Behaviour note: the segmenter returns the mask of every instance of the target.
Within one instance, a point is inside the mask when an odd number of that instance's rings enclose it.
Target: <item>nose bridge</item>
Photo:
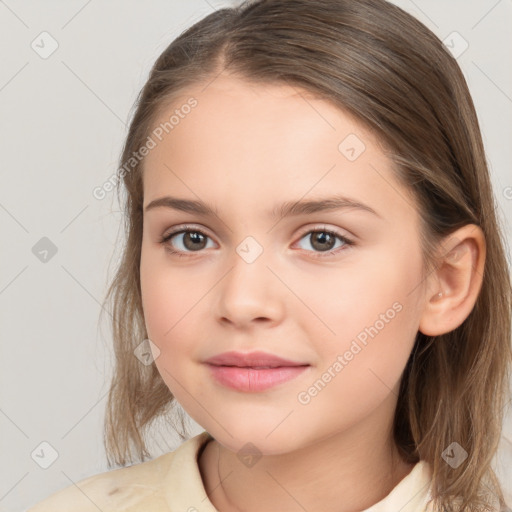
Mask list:
[[[248,236],[236,246],[233,254],[229,259],[229,265],[230,269],[223,279],[220,288],[218,307],[218,315],[227,319],[236,324],[250,322],[254,319],[265,318],[276,322],[282,313],[283,307],[279,292],[276,288],[276,278],[267,266],[270,262],[270,253],[252,236]]]

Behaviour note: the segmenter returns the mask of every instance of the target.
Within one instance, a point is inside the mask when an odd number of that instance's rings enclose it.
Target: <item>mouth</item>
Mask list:
[[[268,369],[290,367],[309,366],[308,363],[292,361],[270,353],[259,351],[248,353],[236,352],[232,351],[219,354],[206,360],[205,363],[217,366],[245,368],[256,369]]]
[[[262,392],[274,387],[281,386],[303,374],[312,365],[287,359],[276,355],[260,351],[250,353],[234,352],[226,352],[212,357],[205,361],[211,376],[215,382],[226,388],[246,393],[253,393]]]

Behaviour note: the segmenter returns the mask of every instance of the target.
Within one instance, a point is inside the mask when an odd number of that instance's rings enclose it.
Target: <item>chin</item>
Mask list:
[[[256,425],[245,422],[242,424],[229,424],[227,431],[217,424],[212,425],[210,429],[205,428],[216,440],[220,444],[225,448],[236,453],[254,452],[261,455],[279,455],[293,451],[301,446],[301,439],[295,438],[290,430],[282,426],[276,427],[279,422],[272,421],[272,426],[267,426],[266,422],[260,422]]]

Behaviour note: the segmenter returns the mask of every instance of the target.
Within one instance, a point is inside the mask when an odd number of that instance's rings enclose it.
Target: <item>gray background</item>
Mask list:
[[[154,60],[179,33],[209,12],[231,3],[208,0],[155,0],[151,2],[83,0],[45,2],[0,0],[0,50],[1,162],[0,219],[2,238],[0,269],[0,310],[1,346],[0,369],[0,511],[22,511],[61,488],[107,469],[102,440],[103,411],[111,373],[110,327],[99,320],[100,305],[117,261],[116,240],[121,218],[114,193],[99,201],[91,193],[115,172],[129,112]],[[470,45],[458,58],[473,96],[481,124],[502,220],[510,247],[512,210],[511,135],[512,129],[511,0],[450,0],[402,0],[394,2],[414,14],[443,40],[455,31]],[[512,415],[509,408],[496,466],[502,480],[508,483],[507,498],[512,503]],[[50,33],[60,46],[45,60],[30,46],[44,30]],[[153,456],[177,448],[179,440],[170,434],[156,434]],[[32,251],[44,236],[51,240],[58,252],[43,263]],[[44,456],[31,458],[32,452],[41,453],[41,442],[49,442],[59,456],[46,470],[38,464],[50,463],[51,450],[43,447]],[[191,420],[192,435],[203,430]],[[463,40],[451,37],[460,51]]]

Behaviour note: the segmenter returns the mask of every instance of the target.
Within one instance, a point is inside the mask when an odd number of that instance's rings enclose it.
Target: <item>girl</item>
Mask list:
[[[212,13],[179,36],[157,60],[139,98],[120,162],[119,179],[126,191],[126,243],[124,255],[107,297],[112,305],[116,365],[107,408],[105,440],[110,466],[138,463],[88,478],[43,501],[31,510],[124,510],[210,512],[329,511],[401,512],[505,509],[504,494],[490,465],[499,441],[511,361],[511,285],[476,113],[462,71],[441,41],[416,19],[383,0],[258,0]],[[169,420],[177,402],[205,430],[171,452],[149,461],[144,434],[157,417]]]

